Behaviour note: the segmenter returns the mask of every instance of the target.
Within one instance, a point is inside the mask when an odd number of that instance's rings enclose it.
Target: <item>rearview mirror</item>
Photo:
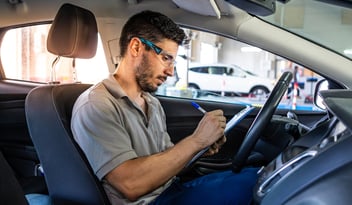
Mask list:
[[[314,97],[314,102],[315,106],[316,106],[321,109],[324,110],[326,109],[326,106],[324,105],[322,97],[319,94],[319,92],[323,90],[328,90],[329,88],[329,84],[327,80],[325,79],[318,81],[315,88]]]
[[[276,9],[276,0],[224,0],[235,6],[246,11],[251,14],[261,16],[266,16],[270,15],[274,13]]]

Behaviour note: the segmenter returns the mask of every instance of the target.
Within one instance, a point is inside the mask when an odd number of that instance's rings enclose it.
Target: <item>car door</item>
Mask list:
[[[19,83],[15,81],[7,80],[0,80],[0,127],[1,131],[0,140],[0,147],[9,164],[13,167],[18,176],[28,177],[33,176],[36,170],[36,167],[39,163],[36,153],[28,133],[26,121],[25,117],[24,104],[26,96],[30,90],[36,86],[35,84],[25,83]]]
[[[223,76],[224,80],[224,86],[222,87],[225,87],[227,92],[231,92],[240,94],[243,93],[247,93],[249,92],[251,87],[252,87],[252,82],[249,81],[251,80],[245,77],[247,77],[245,73],[241,70],[235,67],[231,67],[226,69],[232,69],[233,71],[231,75],[224,74],[226,75]]]
[[[225,67],[208,65],[201,65],[203,66],[199,66],[193,67],[191,68],[189,74],[189,83],[190,85],[194,85],[200,89],[206,91],[210,91],[219,92],[223,90],[224,89],[223,82],[223,73],[225,73]]]
[[[211,65],[209,66],[208,67],[208,75],[203,77],[208,81],[208,90],[219,92],[221,92],[226,91],[226,87],[224,86],[226,73],[226,67],[223,66]]]

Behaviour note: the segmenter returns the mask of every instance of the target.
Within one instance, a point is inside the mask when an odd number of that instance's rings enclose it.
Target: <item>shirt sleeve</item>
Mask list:
[[[71,126],[73,133],[75,139],[87,157],[95,173],[100,180],[108,173],[123,162],[130,159],[136,158],[137,156],[131,145],[131,140],[128,134],[124,128],[119,113],[119,108],[108,102],[107,102],[102,99],[98,101],[89,101],[75,109],[72,117]]]

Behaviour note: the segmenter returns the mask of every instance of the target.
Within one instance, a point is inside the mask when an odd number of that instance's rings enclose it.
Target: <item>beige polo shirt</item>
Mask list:
[[[136,202],[132,203],[130,202],[103,180],[103,178],[106,174],[125,161],[131,159],[142,156],[148,156],[163,151],[173,145],[167,132],[165,114],[158,100],[149,93],[142,93],[148,106],[148,113],[146,116],[139,106],[129,99],[112,74],[110,77],[86,90],[77,100],[73,109],[71,125],[74,137],[86,155],[94,171],[99,179],[103,181],[104,188],[113,204],[146,204],[154,199],[169,186],[171,180],[163,186],[144,196]]]

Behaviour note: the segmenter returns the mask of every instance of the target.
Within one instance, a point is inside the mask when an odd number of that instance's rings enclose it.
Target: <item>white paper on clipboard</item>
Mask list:
[[[247,107],[243,109],[231,118],[227,123],[224,131],[225,135],[227,134],[229,130],[230,130],[236,125],[252,111],[256,107],[248,106]],[[189,166],[200,157],[207,151],[209,150],[209,147],[207,147],[197,153],[186,165],[185,167],[187,167]]]

